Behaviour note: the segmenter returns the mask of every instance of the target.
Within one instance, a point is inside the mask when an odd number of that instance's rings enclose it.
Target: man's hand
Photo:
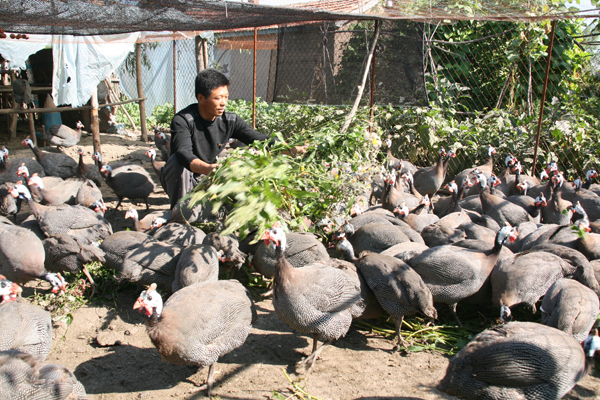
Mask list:
[[[210,175],[209,174],[212,170],[218,166],[218,164],[217,163],[211,164],[205,162],[199,159],[194,159],[190,164],[190,170],[195,173],[206,175]]]

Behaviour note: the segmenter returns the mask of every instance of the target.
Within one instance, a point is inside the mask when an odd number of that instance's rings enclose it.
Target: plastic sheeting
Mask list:
[[[26,62],[29,56],[45,48],[49,48],[52,41],[52,35],[37,35],[40,40],[0,40],[0,54],[4,59],[8,60],[8,65],[9,69],[26,69]]]
[[[96,90],[98,83],[110,75],[124,60],[130,52],[134,50],[135,41],[139,38],[140,33],[109,36],[86,36],[75,42],[69,35],[61,35],[52,45],[54,61],[52,95],[56,105],[69,104],[75,107],[85,104]]]

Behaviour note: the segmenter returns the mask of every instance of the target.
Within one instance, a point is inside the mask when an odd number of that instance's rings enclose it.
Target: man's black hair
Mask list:
[[[209,97],[212,91],[217,88],[224,86],[229,86],[230,83],[228,78],[222,73],[214,69],[206,69],[199,72],[195,80],[195,87],[196,99],[198,96],[198,94],[202,94],[205,98]]]

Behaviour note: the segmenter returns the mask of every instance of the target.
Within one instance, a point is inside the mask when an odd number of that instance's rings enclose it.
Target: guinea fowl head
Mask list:
[[[146,290],[142,291],[140,295],[136,301],[133,307],[134,310],[139,309],[139,313],[144,313],[147,317],[151,317],[155,312],[158,318],[160,317],[163,307],[163,301],[161,296],[156,290],[157,286],[156,283],[152,283]]]
[[[388,138],[388,139],[385,140],[385,141],[387,148],[391,148],[392,144],[392,140]]]
[[[454,158],[456,157],[456,152],[453,150],[449,150],[446,155],[447,159]]]
[[[489,180],[488,178],[487,182],[490,186],[491,187],[495,187],[501,184],[501,180],[494,174],[491,174]]]
[[[588,170],[586,173],[586,178],[587,180],[591,180],[592,178],[596,178],[598,177],[598,173],[597,171],[592,169],[593,170]]]
[[[406,203],[402,202],[400,206],[396,207],[393,212],[401,217],[406,217],[408,216],[410,212],[408,206],[407,208]]]
[[[490,156],[490,157],[494,154],[496,154],[496,150],[493,146],[489,145],[488,150],[488,156]]]
[[[345,237],[341,237],[338,241],[336,245],[336,249],[342,252],[349,260],[353,260],[355,258],[354,254],[354,250],[352,245]]]
[[[22,289],[19,285],[8,280],[2,275],[0,275],[0,295],[2,298],[3,302],[15,301],[22,291]]]
[[[22,141],[23,146],[29,146],[30,148],[34,148],[34,145],[32,140],[28,138],[27,138],[23,140]]]
[[[506,240],[510,240],[510,242],[514,242],[518,236],[518,231],[516,227],[512,227],[507,221],[506,225],[501,228],[498,232],[496,238],[496,247],[502,247],[506,241]]]
[[[582,187],[583,183],[582,183],[581,179],[577,178],[572,183],[572,185],[575,189],[575,191],[579,191]]]
[[[162,217],[154,217],[151,224],[151,228],[154,229],[158,228],[164,225],[168,222],[167,219],[166,219]]]
[[[100,152],[96,151],[98,152],[95,152],[92,156],[92,157],[95,161],[100,162],[102,161],[102,157]]]
[[[564,182],[564,177],[562,173],[558,173],[558,170],[556,174],[552,176],[552,182],[555,188],[557,188],[562,187],[562,186]]]
[[[446,189],[452,193],[453,193],[457,192],[458,188],[456,182],[453,180],[445,185],[445,189]]]
[[[516,161],[512,167],[511,166],[511,170],[513,173],[517,173],[521,174],[522,172],[522,167],[520,161]]]
[[[84,128],[84,125],[80,122],[82,121],[78,121],[76,124],[76,128],[80,130]]]
[[[414,183],[414,178],[411,172],[410,171],[406,171],[402,176],[409,185],[415,184]]]
[[[164,140],[166,140],[166,136],[164,132],[160,132],[156,135],[160,138]]]
[[[146,155],[153,160],[154,160],[156,156],[156,152],[151,146],[150,149],[146,151]]]
[[[263,240],[267,246],[272,245],[275,249],[279,249],[283,252],[285,251],[286,243],[286,237],[285,233],[283,229],[278,222],[269,229],[262,235],[261,240]]]
[[[543,193],[540,193],[540,195],[536,197],[534,201],[535,207],[543,207],[547,206],[547,201]]]
[[[103,200],[101,199],[96,201],[89,207],[91,208],[97,213],[105,213],[107,210],[107,208]]]
[[[29,173],[28,169],[25,164],[26,163],[22,163],[20,167],[17,170],[16,174],[19,176],[21,176],[27,179],[29,177]]]
[[[66,289],[67,284],[64,278],[58,273],[46,273],[44,277],[44,279],[48,281],[52,286],[52,293],[58,293],[59,291],[63,291],[63,293]]]
[[[34,186],[40,189],[44,189],[44,186],[43,181],[36,172],[29,178],[28,183],[29,186]]]
[[[547,166],[545,170],[548,176],[550,177],[558,173],[558,166],[556,162],[550,162]]]
[[[503,323],[507,323],[511,321],[513,317],[512,314],[512,313],[509,307],[505,305],[503,305],[501,306],[500,315],[500,322]]]
[[[138,218],[138,212],[132,207],[130,207],[126,213],[124,218],[126,219],[131,218],[134,220],[137,220]]]
[[[516,187],[520,192],[521,194],[526,195],[529,188],[529,185],[527,181],[522,181],[517,184]]]
[[[478,184],[481,190],[485,189],[487,185],[487,179],[485,175],[480,173],[481,174],[478,174],[475,180],[476,184]]]
[[[83,150],[80,148],[77,150],[78,154],[82,156],[83,154]]]
[[[517,158],[510,154],[505,158],[505,166],[507,167],[512,166],[517,162]]]
[[[0,156],[1,154],[4,158],[8,158],[9,152],[9,150],[4,147],[6,146],[2,146],[2,148],[0,150]]]
[[[32,200],[31,195],[28,189],[25,185],[23,185],[21,181],[18,181],[9,191],[14,198],[23,198],[27,200]]]
[[[110,165],[106,164],[102,166],[100,170],[101,173],[107,176],[110,176],[112,173],[112,168]]]

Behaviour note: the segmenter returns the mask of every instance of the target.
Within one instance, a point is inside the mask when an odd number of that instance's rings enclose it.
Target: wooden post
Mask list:
[[[203,61],[202,48],[202,41],[203,43],[202,36],[198,35],[196,36],[195,37],[195,58],[196,62],[197,72],[198,73],[203,69],[204,69]]]
[[[10,120],[9,135],[10,139],[12,140],[16,139],[16,135],[17,123],[18,116],[19,115],[15,114],[11,117],[12,119]],[[20,106],[16,103],[14,93],[12,95],[12,108],[17,110]],[[16,77],[14,70],[10,71],[11,84],[15,81]]]
[[[101,152],[100,140],[99,125],[99,121],[98,110],[99,106],[97,88],[95,89],[91,97],[91,128],[93,139],[93,144],[94,152]]]
[[[371,62],[377,43],[379,35],[379,24],[375,24],[375,33],[372,46],[369,53],[365,66],[365,70],[363,76],[361,85],[359,86],[359,90],[356,98],[352,108],[346,119],[342,128],[341,129],[341,133],[344,133],[348,128],[356,112],[364,91],[366,83],[366,80],[368,76]]]
[[[144,95],[143,90],[142,73],[141,50],[141,43],[136,43],[136,69],[137,81],[138,97],[143,99]],[[146,116],[145,101],[140,99],[139,106],[140,111],[141,133],[141,141],[148,142],[148,136],[146,120]]]
[[[554,38],[555,36],[556,20],[552,20],[550,39],[548,50],[548,55],[543,88],[538,122],[533,162],[532,171],[532,175],[535,176],[536,171],[537,155],[538,151],[541,132],[541,127],[542,123],[547,89],[548,83],[551,64],[553,44]]]
[[[202,51],[203,55],[204,69],[209,68],[208,53],[207,41],[206,39],[202,39]]]
[[[27,116],[29,124],[29,129],[32,140],[34,144],[34,146],[37,146],[37,137],[35,129],[34,118],[34,113],[29,113]]]
[[[370,117],[369,130],[371,134],[373,133],[374,115],[374,106],[375,84],[375,78],[376,56],[376,47],[373,53],[371,72],[371,85],[370,108]],[[375,20],[375,30],[378,30],[379,20]]]
[[[253,98],[252,115],[253,129],[256,129],[256,89],[257,67],[257,28],[254,28],[254,32],[253,65]]]
[[[177,72],[177,57],[176,44],[176,40],[173,40],[173,79],[174,105],[174,112],[177,113],[177,75],[176,70]]]

